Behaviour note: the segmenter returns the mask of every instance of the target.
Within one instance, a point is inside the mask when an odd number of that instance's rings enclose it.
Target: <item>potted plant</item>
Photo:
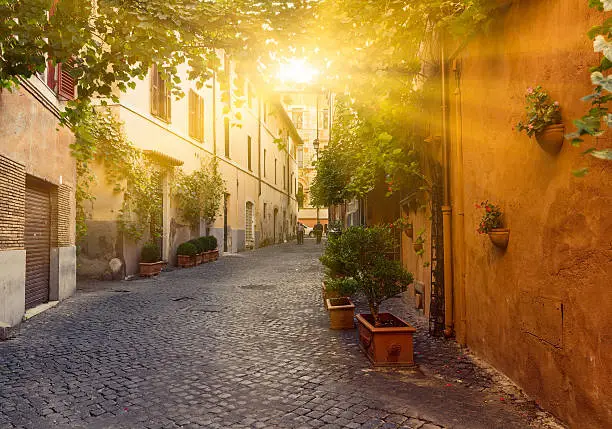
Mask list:
[[[140,276],[145,277],[153,276],[158,275],[161,271],[165,263],[161,259],[160,255],[161,253],[159,247],[154,243],[146,243],[143,247],[141,251],[141,259],[139,264]]]
[[[330,323],[330,328],[336,330],[345,330],[354,328],[354,318],[355,306],[349,297],[339,297],[335,298],[327,298],[327,306]]]
[[[405,291],[413,279],[412,274],[403,269],[399,261],[391,260],[385,256],[394,248],[395,243],[391,229],[387,226],[366,227],[357,226],[346,229],[338,240],[341,264],[340,269],[344,275],[333,282],[335,288],[348,292],[361,294],[368,300],[370,314],[357,314],[360,346],[374,365],[413,365],[413,335],[416,330],[406,322],[389,313],[379,313],[380,306],[385,300]],[[324,264],[328,261],[323,259]]]
[[[196,248],[197,252],[195,258],[195,264],[196,266],[201,264],[202,263],[204,248],[200,240],[198,239],[193,239],[188,241],[193,244]]]
[[[195,264],[195,258],[198,252],[197,248],[190,242],[185,242],[178,246],[177,252],[178,256],[178,266],[183,268],[188,267],[193,267]]]
[[[394,222],[389,226],[392,228],[397,228],[401,230],[405,233],[408,238],[413,239],[414,230],[413,227],[413,223],[406,217],[401,217]]]
[[[344,263],[342,249],[342,244],[339,240],[342,234],[335,234],[328,242],[324,253],[320,258],[320,260],[326,268],[325,278],[322,282],[322,297],[325,308],[328,309],[328,299],[337,298],[341,297],[343,283],[338,282],[338,280],[344,277]]]
[[[525,96],[526,100],[527,121],[518,123],[516,128],[520,131],[525,131],[529,137],[535,136],[536,140],[541,146],[545,150],[550,153],[558,153],[564,141],[564,134],[565,128],[561,121],[561,116],[559,102],[551,100],[547,92],[539,85],[534,88],[530,87],[528,88]]]
[[[425,234],[425,229],[423,228],[419,230],[419,231],[416,238],[413,243],[413,248],[416,254],[421,256],[424,252],[424,244],[425,240],[423,237],[424,232]]]
[[[502,214],[501,210],[498,206],[488,202],[488,200],[475,205],[476,208],[483,209],[484,213],[478,228],[477,231],[481,234],[488,234],[491,241],[495,246],[505,249],[507,247],[509,240],[509,230],[505,228],[502,228]]]
[[[207,236],[204,236],[197,239],[199,243],[200,247],[202,250],[201,254],[202,258],[202,263],[206,263],[211,261],[212,260],[212,256],[210,250],[210,242]]]
[[[207,236],[208,241],[209,257],[211,261],[215,261],[218,259],[219,255],[218,244],[217,239],[216,237],[211,235],[212,236]]]

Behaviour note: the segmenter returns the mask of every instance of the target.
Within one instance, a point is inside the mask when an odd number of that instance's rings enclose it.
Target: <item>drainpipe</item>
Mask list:
[[[458,293],[458,314],[455,319],[458,326],[456,330],[456,336],[457,342],[461,345],[466,345],[467,341],[466,312],[465,255],[465,247],[464,233],[465,229],[464,218],[463,158],[462,141],[462,102],[460,85],[461,73],[459,60],[453,60],[453,70],[455,74],[455,89],[454,93],[455,97],[456,135],[456,152],[454,158],[456,168],[455,169],[456,196],[455,201],[455,232],[456,241],[454,250],[457,262],[454,267],[456,273]]]
[[[216,151],[217,146],[216,125],[217,118],[216,111],[217,104],[216,85],[216,72],[213,72],[212,79],[213,79],[212,86],[212,113],[213,119],[212,123],[213,145],[213,154],[216,160],[217,154],[217,149]]]
[[[444,183],[444,205],[442,206],[443,224],[444,268],[444,291],[445,313],[445,328],[444,333],[447,338],[453,335],[453,287],[452,264],[452,253],[451,216],[452,214],[450,192],[450,155],[448,102],[447,98],[448,90],[447,74],[446,67],[445,41],[444,36],[441,36],[440,60],[441,66],[442,129],[443,159]]]

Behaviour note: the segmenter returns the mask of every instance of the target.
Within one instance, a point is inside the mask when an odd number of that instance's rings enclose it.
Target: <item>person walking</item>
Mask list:
[[[323,232],[323,226],[319,221],[313,228],[316,238],[316,242],[317,244],[321,243],[322,236]]]
[[[305,231],[304,226],[302,223],[298,222],[297,227],[297,244],[303,244],[304,242],[304,237]]]

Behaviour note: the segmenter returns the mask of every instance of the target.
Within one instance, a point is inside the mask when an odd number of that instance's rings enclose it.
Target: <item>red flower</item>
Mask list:
[[[491,211],[491,207],[487,206],[486,208],[486,212],[490,213]]]

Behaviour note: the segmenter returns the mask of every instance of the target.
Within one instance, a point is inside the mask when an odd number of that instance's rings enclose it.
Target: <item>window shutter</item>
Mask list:
[[[75,99],[75,88],[76,84],[75,80],[70,73],[73,69],[73,66],[69,63],[65,63],[63,64],[58,64],[57,69],[57,76],[58,80],[57,85],[57,92],[59,96],[69,100]]]
[[[150,94],[151,114],[158,116],[159,115],[158,96],[158,74],[156,65],[153,65],[151,70],[150,83],[151,81],[150,90]]]
[[[54,66],[52,61],[48,61],[47,68],[47,86],[56,93],[57,76],[56,78],[57,68],[55,64]]]
[[[165,82],[164,83],[165,100],[166,108],[164,117],[168,123],[171,121],[171,93]]]
[[[199,107],[200,107],[199,111],[198,120],[200,133],[200,140],[203,141],[204,139],[204,122],[205,118],[204,111],[204,99],[201,97],[199,97]]]

